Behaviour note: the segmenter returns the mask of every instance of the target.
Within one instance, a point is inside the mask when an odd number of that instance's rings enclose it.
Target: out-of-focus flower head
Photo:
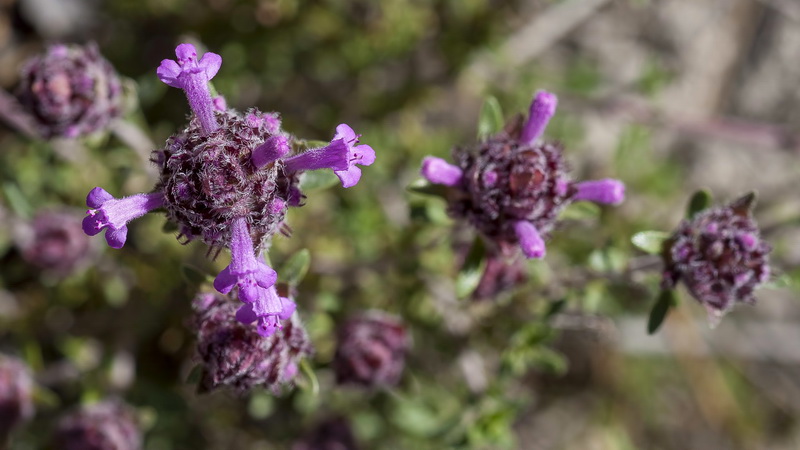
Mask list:
[[[53,437],[54,448],[61,450],[136,450],[142,448],[142,438],[138,423],[131,408],[122,402],[114,400],[108,400],[102,402],[83,406],[63,417],[60,421]]]
[[[231,387],[241,392],[257,387],[267,388],[277,393],[285,385],[291,383],[298,370],[298,366],[301,360],[314,352],[297,314],[294,314],[294,303],[285,298],[280,298],[287,308],[286,315],[280,318],[285,321],[283,328],[264,339],[235,318],[237,305],[235,301],[217,293],[202,293],[193,300],[194,316],[193,324],[197,337],[197,353],[203,367],[203,376],[201,380],[201,390],[208,391],[226,386]]]
[[[291,448],[293,450],[358,450],[357,442],[349,424],[346,419],[339,417],[327,420],[317,425],[310,434],[300,441],[294,443]]]
[[[399,383],[405,364],[405,358],[410,346],[410,340],[405,327],[399,318],[382,312],[370,311],[351,318],[339,327],[337,347],[333,363],[333,367],[338,384],[355,384],[368,387],[391,386]]]
[[[186,128],[169,138],[164,148],[154,151],[152,157],[160,172],[160,178],[153,192],[118,199],[99,187],[90,192],[86,202],[91,209],[83,223],[86,234],[93,235],[105,230],[106,240],[111,247],[121,248],[127,240],[127,222],[158,208],[165,209],[168,219],[177,224],[181,239],[187,242],[198,238],[209,245],[212,253],[226,247],[231,250],[231,264],[220,273],[213,285],[223,294],[235,289],[242,306],[235,316],[244,323],[255,323],[259,335],[269,336],[282,326],[283,317],[289,317],[273,286],[278,275],[260,258],[276,232],[290,234],[284,221],[288,207],[301,207],[305,197],[299,187],[300,174],[309,170],[331,169],[346,187],[354,186],[360,179],[361,171],[358,165],[371,165],[376,155],[370,146],[358,145],[359,137],[346,123],[339,125],[333,138],[328,145],[298,153],[299,141],[282,130],[279,115],[251,109],[243,114],[227,107],[221,97],[212,98],[209,83],[221,67],[222,57],[211,52],[199,57],[193,44],[181,44],[176,49],[176,60],[164,59],[156,72],[164,84],[184,90],[193,114]]]
[[[714,324],[738,302],[754,304],[756,300],[753,294],[755,289],[770,278],[770,269],[768,258],[771,246],[760,238],[760,232],[751,212],[755,197],[749,193],[726,206],[710,208],[695,214],[692,218],[683,220],[666,244],[664,252],[665,268],[662,280],[662,288],[673,289],[679,281],[683,281],[690,293],[707,309],[710,322]]]
[[[61,276],[69,275],[82,265],[88,258],[90,251],[90,240],[81,229],[81,216],[65,211],[41,210],[31,222],[20,226],[17,235],[17,245],[23,258],[29,263],[45,271]]]
[[[62,137],[74,138],[92,133],[103,129],[114,119],[120,116],[123,110],[122,84],[116,72],[109,62],[101,56],[96,44],[80,45],[70,45],[56,44],[49,46],[42,55],[33,58],[23,67],[21,84],[18,91],[18,97],[20,102],[35,120],[39,134],[46,138]]]
[[[527,258],[543,258],[545,254],[545,238],[555,225],[559,213],[570,203],[577,200],[584,200],[606,204],[618,204],[624,200],[624,183],[613,179],[579,182],[572,181],[559,144],[539,140],[555,111],[557,103],[556,95],[541,90],[533,98],[528,119],[524,123],[517,120],[507,124],[506,129],[471,147],[458,147],[453,150],[455,164],[451,164],[440,158],[428,157],[423,161],[421,173],[429,182],[449,187],[449,213],[456,218],[466,220],[503,253],[510,254],[518,246]]]
[[[0,441],[1,443],[14,427],[34,416],[33,391],[34,386],[32,377],[28,368],[22,361],[6,355],[0,354]]]

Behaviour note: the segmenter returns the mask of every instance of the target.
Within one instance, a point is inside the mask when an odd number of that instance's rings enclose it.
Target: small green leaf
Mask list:
[[[677,303],[677,298],[674,290],[662,290],[657,300],[650,313],[648,321],[648,334],[652,334],[656,332],[663,322],[670,308],[675,306]]]
[[[550,303],[544,315],[544,319],[548,319],[556,315],[563,310],[567,303],[567,300],[562,298],[562,299],[557,300]]]
[[[597,218],[601,212],[601,208],[597,204],[589,202],[573,202],[560,215],[559,219],[564,220],[573,220],[577,221]]]
[[[41,407],[54,408],[60,405],[60,400],[58,395],[54,392],[49,389],[37,384],[34,386],[32,394],[33,400],[37,407]]]
[[[652,254],[661,254],[664,242],[671,237],[668,233],[657,231],[643,231],[636,234],[630,239],[634,246],[647,253]]]
[[[162,227],[162,232],[171,234],[176,232],[180,229],[179,228],[177,224],[171,221],[166,221]]]
[[[463,298],[471,294],[477,287],[479,283],[486,265],[485,257],[486,251],[483,241],[478,235],[475,239],[462,267],[456,278],[456,293],[459,298]]]
[[[501,106],[496,98],[492,96],[486,97],[486,99],[481,109],[478,122],[478,139],[483,140],[496,133],[502,130],[504,126],[504,120]]]
[[[711,193],[708,189],[702,189],[695,192],[692,196],[687,206],[686,217],[687,219],[691,219],[698,213],[712,206],[713,200]]]
[[[417,194],[428,196],[440,197],[446,200],[451,189],[450,187],[443,185],[429,183],[424,180],[418,180],[408,186],[407,190]]]
[[[333,171],[329,170],[316,170],[303,173],[300,178],[300,189],[304,192],[310,192],[329,188],[337,184],[340,181]]]
[[[303,279],[309,270],[311,257],[309,249],[302,249],[291,256],[282,267],[280,271],[281,278],[287,283],[292,286],[297,286]]]
[[[300,360],[300,368],[305,377],[308,381],[310,386],[311,394],[315,397],[319,395],[319,383],[316,375],[313,369],[307,359]]]
[[[199,364],[196,364],[189,373],[186,379],[186,383],[193,385],[198,384],[202,380],[203,374],[203,366]]]
[[[24,219],[29,219],[32,215],[33,209],[28,201],[17,185],[11,182],[7,182],[3,184],[3,191],[11,209],[15,214]]]
[[[199,285],[210,280],[208,275],[199,269],[194,266],[183,264],[180,269],[182,276],[186,282],[192,285]]]

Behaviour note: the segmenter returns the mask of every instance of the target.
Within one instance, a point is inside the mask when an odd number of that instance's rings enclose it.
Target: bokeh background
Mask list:
[[[0,129],[0,351],[23,358],[37,374],[37,415],[14,434],[12,449],[47,448],[53,424],[63,412],[80,403],[115,395],[137,408],[147,449],[288,449],[327,418],[345,417],[362,448],[683,449],[800,449],[800,311],[798,307],[800,204],[797,187],[800,149],[800,4],[790,0],[380,0],[0,0],[0,86],[13,93],[22,63],[52,42],[96,42],[121,75],[130,79],[138,100],[126,120],[143,131],[137,149],[111,134],[77,142],[43,142],[27,139],[8,127]],[[211,262],[202,244],[179,245],[158,213],[136,221],[124,250],[109,250],[97,237],[86,262],[69,276],[40,270],[23,260],[21,247],[27,225],[40,209],[83,213],[86,191],[98,185],[120,196],[148,190],[153,182],[145,161],[150,140],[158,146],[184,124],[188,110],[183,94],[158,82],[154,69],[185,40],[222,55],[223,67],[213,82],[232,107],[280,111],[285,129],[303,138],[328,140],[336,124],[348,122],[378,154],[356,188],[319,190],[289,216],[293,237],[276,237],[269,257],[278,267],[300,248],[312,251],[310,272],[298,289],[298,307],[317,351],[311,362],[320,390],[304,379],[298,389],[275,398],[269,391],[196,393],[192,374],[195,341],[187,324],[198,285],[193,273],[215,273],[227,264],[225,255]],[[474,143],[480,107],[489,94],[499,99],[507,117],[525,110],[537,88],[556,92],[561,104],[546,136],[563,142],[576,179],[616,177],[627,183],[628,200],[617,208],[573,209],[553,235],[546,260],[525,263],[529,282],[492,300],[458,299],[454,282],[470,232],[447,219],[443,203],[408,192],[424,155],[447,157],[453,145]],[[773,246],[774,281],[758,293],[758,306],[737,308],[714,330],[708,329],[703,308],[687,295],[654,337],[646,334],[646,318],[658,290],[659,264],[629,243],[636,231],[674,229],[693,190],[707,187],[721,203],[753,189],[760,193],[755,215]],[[378,309],[402,316],[414,341],[402,381],[396,388],[371,391],[336,387],[331,370],[337,323],[363,309]]]

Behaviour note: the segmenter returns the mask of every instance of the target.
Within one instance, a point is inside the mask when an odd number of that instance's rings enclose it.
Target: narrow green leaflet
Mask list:
[[[686,217],[687,219],[691,219],[699,212],[709,208],[713,203],[712,195],[708,189],[702,189],[695,192],[692,196],[687,206]]]
[[[569,205],[560,215],[559,219],[562,220],[577,220],[575,221],[594,219],[600,215],[602,209],[597,204],[589,202],[574,202]]]
[[[463,298],[468,296],[477,288],[486,265],[485,256],[486,250],[482,239],[478,235],[474,241],[472,246],[465,260],[464,264],[456,278],[456,293],[458,298]]]
[[[643,231],[636,234],[630,239],[634,246],[647,253],[652,254],[660,254],[662,250],[664,242],[670,237],[669,233],[657,231]]]
[[[192,285],[199,285],[210,280],[209,275],[197,268],[189,265],[183,264],[180,269],[182,276],[186,282]]]
[[[478,124],[478,139],[483,140],[496,133],[502,130],[504,126],[504,120],[501,106],[496,98],[492,96],[486,97],[486,99],[481,109]]]
[[[431,184],[424,180],[417,180],[408,186],[407,190],[414,193],[427,196],[439,197],[443,199],[447,199],[447,195],[450,189],[448,186],[436,184]]]
[[[677,305],[677,297],[674,290],[662,290],[650,313],[648,324],[648,334],[653,334],[658,330],[666,317],[669,309]]]
[[[302,249],[291,256],[281,269],[279,273],[282,279],[291,286],[297,286],[305,276],[309,270],[311,257],[309,249]]]

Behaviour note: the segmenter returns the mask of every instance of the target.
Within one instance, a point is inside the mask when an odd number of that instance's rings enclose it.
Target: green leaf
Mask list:
[[[478,122],[478,139],[483,140],[495,134],[503,129],[504,125],[504,120],[501,106],[496,98],[492,96],[486,97],[486,99],[481,109]]]
[[[439,197],[446,200],[451,189],[450,187],[444,185],[432,184],[420,179],[408,186],[407,190],[414,193],[427,196]]]
[[[309,270],[311,257],[309,249],[302,249],[292,255],[282,267],[279,273],[282,279],[291,286],[297,286],[303,279]]]
[[[468,296],[477,288],[486,265],[485,257],[486,251],[483,240],[477,235],[463,265],[456,278],[456,293],[459,298],[463,298]]]
[[[562,299],[557,300],[550,303],[544,315],[544,318],[547,319],[551,318],[556,315],[563,310],[567,303],[567,300],[562,298]]]
[[[312,192],[329,188],[337,184],[340,181],[333,171],[329,170],[316,170],[305,172],[301,175],[299,187],[304,192]]]
[[[657,331],[665,319],[669,309],[677,305],[677,298],[674,290],[662,290],[657,300],[650,313],[648,321],[648,334],[652,334]]]
[[[687,206],[686,217],[687,219],[691,219],[698,213],[712,206],[713,200],[711,193],[708,189],[702,189],[695,192],[692,196]]]
[[[201,270],[193,266],[184,264],[180,269],[182,276],[186,282],[192,285],[199,285],[206,282],[210,281],[209,276]]]
[[[643,231],[636,234],[630,239],[634,246],[647,253],[652,254],[661,254],[664,242],[671,237],[668,233],[657,231]]]
[[[573,220],[577,221],[582,220],[593,219],[599,216],[601,212],[601,208],[597,204],[589,202],[574,202],[569,205],[561,214],[559,218],[561,220]]]
[[[186,379],[186,383],[193,385],[198,384],[202,380],[204,367],[201,364],[196,364],[189,373]]]
[[[7,182],[3,184],[3,191],[11,209],[14,213],[24,219],[28,219],[32,217],[33,208],[28,201],[17,185],[11,182]]]

